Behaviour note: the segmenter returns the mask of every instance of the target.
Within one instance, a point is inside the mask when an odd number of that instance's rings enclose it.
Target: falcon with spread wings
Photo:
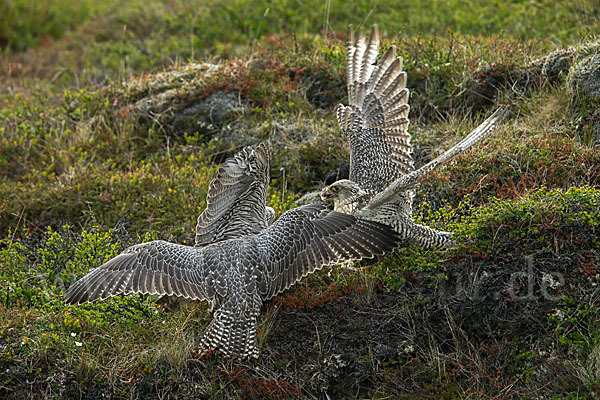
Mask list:
[[[209,301],[215,316],[202,335],[202,352],[213,350],[229,357],[238,358],[258,357],[256,333],[257,322],[263,302],[279,294],[307,275],[323,267],[340,261],[374,257],[392,251],[399,237],[387,226],[326,209],[323,205],[309,205],[288,211],[271,225],[272,215],[266,204],[266,189],[268,182],[269,159],[266,147],[260,144],[257,148],[247,148],[226,161],[209,187],[207,207],[198,220],[196,247],[181,245],[158,240],[133,246],[81,278],[68,288],[64,296],[66,304],[80,304],[104,299],[121,294],[139,293]]]
[[[344,135],[348,140],[350,148],[350,166],[349,179],[339,180],[322,190],[321,199],[333,201],[334,210],[351,214],[390,225],[405,239],[424,247],[450,247],[454,245],[452,233],[439,231],[414,222],[412,218],[412,203],[415,189],[420,179],[432,170],[458,156],[489,135],[507,113],[502,107],[454,147],[415,171],[412,153],[411,137],[408,132],[410,107],[408,103],[409,91],[406,86],[407,76],[402,66],[402,58],[395,55],[395,47],[391,45],[376,65],[380,40],[377,27],[373,26],[371,34],[367,40],[361,28],[356,36],[351,28],[348,48],[347,77],[349,106],[337,106],[337,119]]]

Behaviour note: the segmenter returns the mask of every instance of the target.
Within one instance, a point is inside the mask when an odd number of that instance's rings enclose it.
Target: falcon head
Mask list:
[[[332,201],[334,206],[335,211],[351,214],[358,207],[360,199],[367,194],[357,183],[345,179],[337,181],[323,189],[321,193],[321,199],[324,201]]]

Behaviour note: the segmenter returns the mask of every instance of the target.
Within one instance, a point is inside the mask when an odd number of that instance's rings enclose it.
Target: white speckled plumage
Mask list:
[[[100,300],[120,294],[138,293],[208,301],[214,310],[214,317],[201,338],[201,352],[213,350],[228,357],[239,358],[258,357],[256,326],[262,303],[285,290],[308,274],[323,267],[340,261],[374,257],[392,251],[399,237],[387,226],[329,210],[321,205],[309,205],[288,211],[270,226],[270,214],[265,206],[269,164],[268,151],[263,145],[255,149],[247,148],[225,163],[210,186],[207,212],[199,221],[199,233],[195,247],[176,244],[158,240],[133,246],[84,276],[69,287],[63,296],[68,304],[79,304]]]
[[[269,180],[270,153],[264,143],[254,147],[248,146],[224,162],[209,186],[206,200],[207,206],[197,219],[195,243],[198,247],[224,240],[241,237],[260,232],[273,222],[274,210],[266,205],[266,197]]]
[[[349,178],[335,182],[322,190],[322,199],[333,201],[335,210],[359,216],[390,225],[404,238],[424,247],[438,246],[453,247],[452,233],[440,231],[415,223],[412,219],[412,204],[414,193],[420,179],[434,169],[452,160],[488,136],[508,113],[502,107],[460,142],[440,156],[417,170],[414,166],[408,116],[410,108],[408,104],[409,91],[406,87],[406,73],[402,69],[402,59],[395,56],[395,49],[392,45],[375,65],[379,42],[378,29],[374,26],[368,40],[361,29],[356,36],[351,28],[348,46],[348,66],[347,77],[349,106],[339,105],[337,109],[337,120],[350,145],[350,169]]]

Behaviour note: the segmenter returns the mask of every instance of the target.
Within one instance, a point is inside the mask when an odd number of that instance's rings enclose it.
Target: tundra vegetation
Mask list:
[[[598,3],[592,0],[554,1],[392,1],[383,3],[304,0],[273,2],[240,0],[207,2],[145,0],[117,1],[13,0],[0,5],[0,398],[48,398],[362,398],[502,398],[591,399],[600,397],[600,57]],[[196,218],[203,209],[208,183],[221,162],[243,146],[266,140],[274,153],[268,202],[280,216],[300,196],[348,174],[348,149],[333,115],[336,104],[345,101],[345,43],[348,23],[358,27],[378,23],[386,47],[394,43],[403,59],[411,92],[411,128],[417,164],[422,165],[458,141],[502,103],[511,106],[511,118],[479,146],[425,178],[415,200],[415,218],[429,226],[457,232],[459,247],[453,250],[424,250],[408,246],[374,263],[358,263],[355,270],[331,267],[311,276],[263,307],[259,359],[238,363],[213,357],[196,358],[196,340],[211,318],[204,303],[192,303],[173,313],[148,296],[117,297],[94,305],[64,306],[62,289],[131,244],[157,239],[192,244]]]

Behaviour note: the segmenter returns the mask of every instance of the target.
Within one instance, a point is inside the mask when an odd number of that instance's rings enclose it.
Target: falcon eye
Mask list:
[[[336,185],[337,186],[333,186],[331,189],[332,191],[336,193],[340,191],[341,187]]]

